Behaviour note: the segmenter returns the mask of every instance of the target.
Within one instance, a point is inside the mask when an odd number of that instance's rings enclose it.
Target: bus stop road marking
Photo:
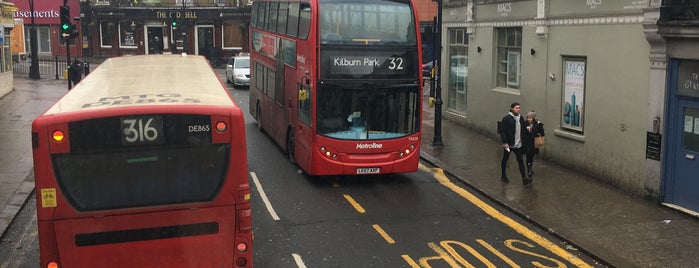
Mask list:
[[[448,188],[476,206],[489,215],[503,223],[524,236],[545,248],[554,254],[568,261],[577,267],[592,267],[576,256],[572,254],[531,230],[507,216],[478,198],[469,192],[450,181],[446,176],[441,168],[429,168],[420,163],[419,168],[425,171],[432,173],[434,177],[439,183]]]

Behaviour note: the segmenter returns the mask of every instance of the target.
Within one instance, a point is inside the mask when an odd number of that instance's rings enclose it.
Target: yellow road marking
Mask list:
[[[344,194],[345,199],[360,213],[364,213],[366,212],[364,208],[350,196],[346,194]]]
[[[527,228],[484,202],[464,189],[451,182],[446,176],[441,168],[429,168],[420,163],[419,168],[426,171],[434,174],[434,178],[441,184],[458,194],[473,204],[492,217],[500,221],[524,236],[540,245],[556,255],[564,259],[577,267],[592,267],[576,256],[572,254],[536,233]]]
[[[390,244],[395,244],[395,240],[390,236],[377,224],[373,224],[372,226],[386,241]]]
[[[415,262],[409,255],[405,254],[400,256],[409,264],[411,268],[420,268],[420,265]]]

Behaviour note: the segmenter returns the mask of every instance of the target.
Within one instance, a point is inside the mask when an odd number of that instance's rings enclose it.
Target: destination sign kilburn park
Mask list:
[[[417,72],[416,65],[417,59],[416,53],[408,51],[401,52],[391,51],[363,51],[359,52],[349,51],[338,51],[326,50],[321,52],[321,60],[323,68],[321,68],[321,76],[325,79],[360,78],[417,78]]]

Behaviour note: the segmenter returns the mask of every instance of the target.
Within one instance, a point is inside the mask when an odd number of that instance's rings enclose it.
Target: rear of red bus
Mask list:
[[[238,107],[184,106],[149,106],[116,108],[39,116],[33,123],[32,130],[41,267],[252,267],[252,226],[243,115]]]

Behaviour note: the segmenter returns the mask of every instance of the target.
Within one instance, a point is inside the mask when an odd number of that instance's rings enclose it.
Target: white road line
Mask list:
[[[255,173],[254,172],[250,172],[251,175],[258,191],[267,209],[272,217],[275,221],[279,221],[280,219],[279,217],[273,208],[258,179]]]
[[[298,254],[294,253],[292,255],[296,263],[299,268],[306,268],[306,266],[301,258],[302,257]]]

